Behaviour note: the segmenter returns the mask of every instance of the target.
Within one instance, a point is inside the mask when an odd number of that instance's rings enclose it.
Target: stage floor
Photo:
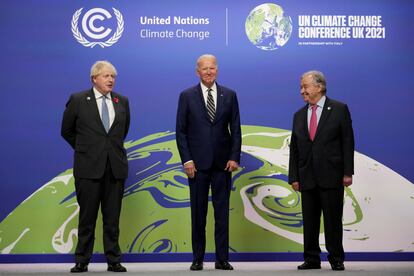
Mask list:
[[[299,263],[295,262],[231,262],[235,269],[234,271],[222,271],[214,269],[214,263],[209,262],[204,264],[204,270],[194,272],[189,270],[190,263],[124,263],[128,270],[128,272],[121,275],[145,275],[149,276],[162,275],[168,276],[197,274],[208,275],[222,275],[247,276],[302,275],[387,275],[414,275],[414,262],[345,262],[346,270],[342,272],[335,272],[330,269],[329,263],[323,261],[321,270],[299,271],[296,268]],[[49,264],[0,264],[0,275],[27,275],[31,274],[42,275],[67,275],[72,264],[65,263]],[[107,275],[106,268],[106,264],[100,263],[91,263],[89,266],[89,274],[98,275]]]

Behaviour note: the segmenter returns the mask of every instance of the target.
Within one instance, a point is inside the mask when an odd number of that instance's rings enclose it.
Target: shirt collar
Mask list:
[[[201,82],[200,83],[201,89],[203,93],[207,93],[207,92],[209,88],[206,86]],[[215,81],[210,89],[214,92],[213,93],[217,92],[217,87]]]
[[[102,94],[94,87],[93,86],[93,91],[96,99],[98,99],[102,97],[104,95]],[[106,97],[109,99],[111,99],[111,92],[110,92],[106,94]]]
[[[319,101],[318,101],[316,105],[320,108],[323,109],[326,99],[326,97],[324,94]],[[308,104],[308,109],[311,109],[312,105]]]

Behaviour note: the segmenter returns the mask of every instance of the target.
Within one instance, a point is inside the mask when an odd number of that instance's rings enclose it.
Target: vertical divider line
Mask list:
[[[225,24],[225,31],[226,35],[224,36],[226,36],[225,39],[225,45],[228,46],[228,8],[226,8],[225,11],[226,15]]]

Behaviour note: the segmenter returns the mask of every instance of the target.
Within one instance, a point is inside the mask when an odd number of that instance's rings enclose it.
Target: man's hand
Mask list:
[[[195,165],[193,161],[189,161],[191,162],[188,162],[184,164],[184,168],[185,172],[189,178],[194,178],[196,170]]]
[[[291,185],[293,190],[298,191],[300,191],[300,186],[299,182],[293,182]]]
[[[226,170],[230,172],[232,172],[238,169],[238,167],[239,167],[237,162],[232,160],[229,160],[226,165],[226,168],[223,170]]]
[[[350,176],[344,175],[343,180],[343,185],[346,187],[350,187],[348,186],[352,185],[352,176]]]

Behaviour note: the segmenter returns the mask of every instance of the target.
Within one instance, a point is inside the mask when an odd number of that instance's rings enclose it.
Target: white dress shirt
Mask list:
[[[109,113],[109,119],[110,127],[111,127],[114,121],[115,115],[115,113],[111,95],[111,93],[107,93],[105,98]],[[104,98],[103,94],[101,94],[94,86],[93,89],[96,100],[98,109],[101,120],[102,120],[102,101]]]
[[[326,100],[326,96],[322,96],[322,98],[318,101],[316,110],[317,120],[318,125],[323,109]],[[310,120],[312,112],[312,106],[310,105],[308,105],[307,121],[308,125],[308,130],[310,127]]]
[[[201,89],[203,93],[204,100],[207,107],[207,103],[208,91],[209,89],[213,90],[211,92],[214,102],[215,108],[216,111],[217,109],[217,87],[215,81],[211,88],[206,87],[203,83],[200,83]]]

